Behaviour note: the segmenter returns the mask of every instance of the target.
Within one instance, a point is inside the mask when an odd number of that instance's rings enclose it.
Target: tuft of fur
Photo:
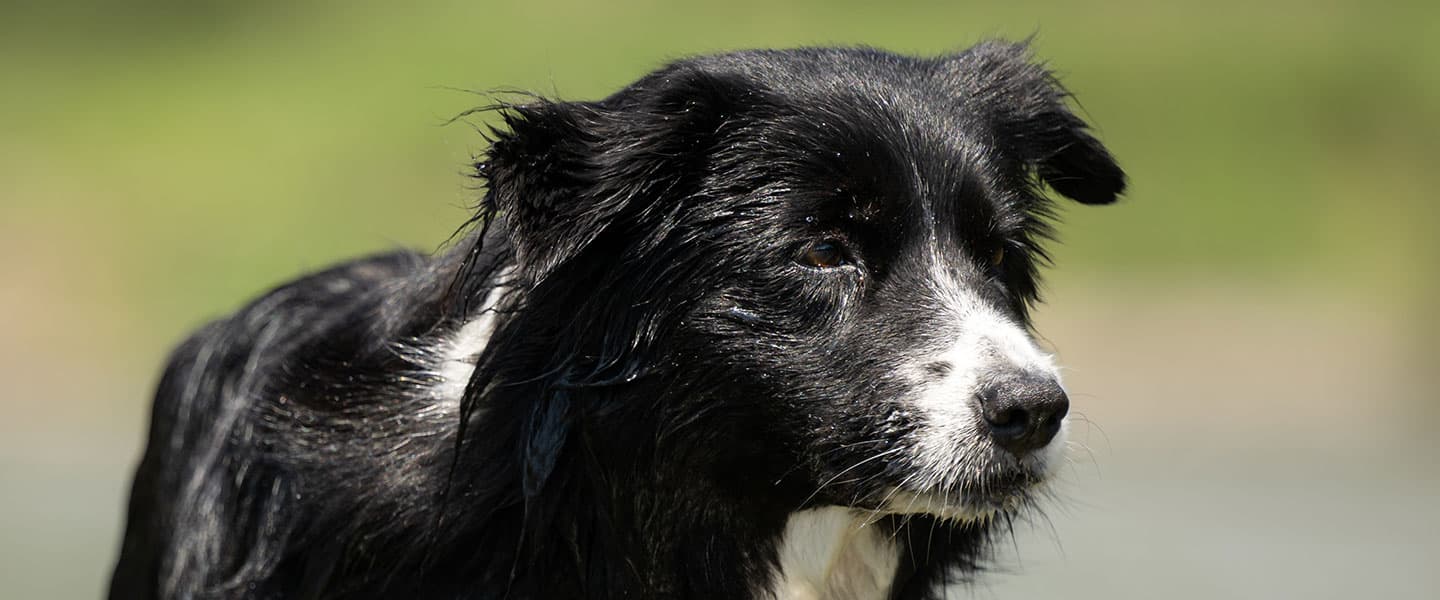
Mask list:
[[[928,598],[980,567],[993,527],[1029,505],[1045,461],[1009,459],[962,422],[956,448],[922,457],[923,441],[941,422],[914,399],[943,386],[944,368],[917,368],[975,330],[976,314],[1028,345],[1027,306],[1035,301],[1050,208],[1042,187],[1087,204],[1111,203],[1125,187],[1124,173],[1065,103],[1066,93],[1021,45],[990,41],[953,55],[917,59],[868,48],[760,50],[691,58],[670,64],[601,101],[532,100],[499,108],[503,123],[476,171],[487,189],[470,233],[438,257],[399,252],[360,259],[281,286],[197,333],[175,351],[159,385],[145,453],[136,474],[111,598],[774,598],[800,538],[786,533],[795,514],[860,514],[854,523],[901,542],[842,555],[889,580],[838,579],[831,583],[899,599]],[[852,254],[842,267],[818,270],[795,259],[815,240],[834,240]],[[978,345],[974,369],[1043,368],[1006,363]]]

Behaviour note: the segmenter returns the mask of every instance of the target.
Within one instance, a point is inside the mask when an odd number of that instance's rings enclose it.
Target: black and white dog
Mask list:
[[[504,124],[475,172],[488,188],[471,230],[453,250],[436,257],[400,252],[362,259],[288,283],[195,335],[177,350],[159,386],[146,453],[136,475],[112,598],[820,598],[839,599],[932,598],[980,566],[990,532],[1032,506],[1062,455],[1068,402],[1050,357],[1033,343],[1028,327],[1051,209],[1043,188],[1086,204],[1110,204],[1125,187],[1125,174],[1067,106],[1067,94],[1022,46],[992,41],[953,55],[919,59],[860,47],[741,52],[676,61],[599,102],[531,100],[499,108]]]

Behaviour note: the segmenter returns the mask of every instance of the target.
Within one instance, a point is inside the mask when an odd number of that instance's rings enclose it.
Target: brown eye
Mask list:
[[[1005,258],[1005,250],[1002,248],[997,248],[992,254],[990,258],[990,265],[993,267],[1000,267]]]
[[[833,240],[823,240],[811,244],[806,249],[801,257],[801,262],[809,266],[819,268],[835,268],[846,264],[844,253],[839,243]]]

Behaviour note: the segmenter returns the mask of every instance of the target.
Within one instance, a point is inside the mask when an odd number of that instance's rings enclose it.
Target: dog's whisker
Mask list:
[[[894,448],[889,450],[873,455],[858,462],[837,473],[821,484],[808,496],[799,504],[800,508],[806,506],[812,500],[826,487],[845,474],[872,461],[877,460],[896,453],[903,450],[903,448]]]

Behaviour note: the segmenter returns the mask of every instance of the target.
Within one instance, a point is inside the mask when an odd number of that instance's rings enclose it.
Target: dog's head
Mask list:
[[[1110,204],[1125,187],[1125,174],[1069,107],[1058,83],[1018,45],[986,43],[954,55],[915,59],[866,48],[743,52],[676,62],[600,102],[535,102],[511,107],[480,172],[489,182],[485,206],[506,221],[532,309],[552,323],[532,323],[515,334],[562,338],[547,369],[556,390],[614,390],[650,382],[645,397],[569,405],[561,417],[536,419],[538,428],[553,429],[629,413],[626,423],[648,422],[643,433],[615,424],[620,440],[695,466],[697,476],[730,480],[758,497],[799,506],[833,504],[976,520],[1016,506],[1058,460],[1069,404],[1051,357],[1037,347],[1028,330],[1027,306],[1035,301],[1050,205],[1043,188],[1086,204]],[[607,428],[590,427],[589,439],[605,436]],[[530,435],[563,439],[548,429]]]

